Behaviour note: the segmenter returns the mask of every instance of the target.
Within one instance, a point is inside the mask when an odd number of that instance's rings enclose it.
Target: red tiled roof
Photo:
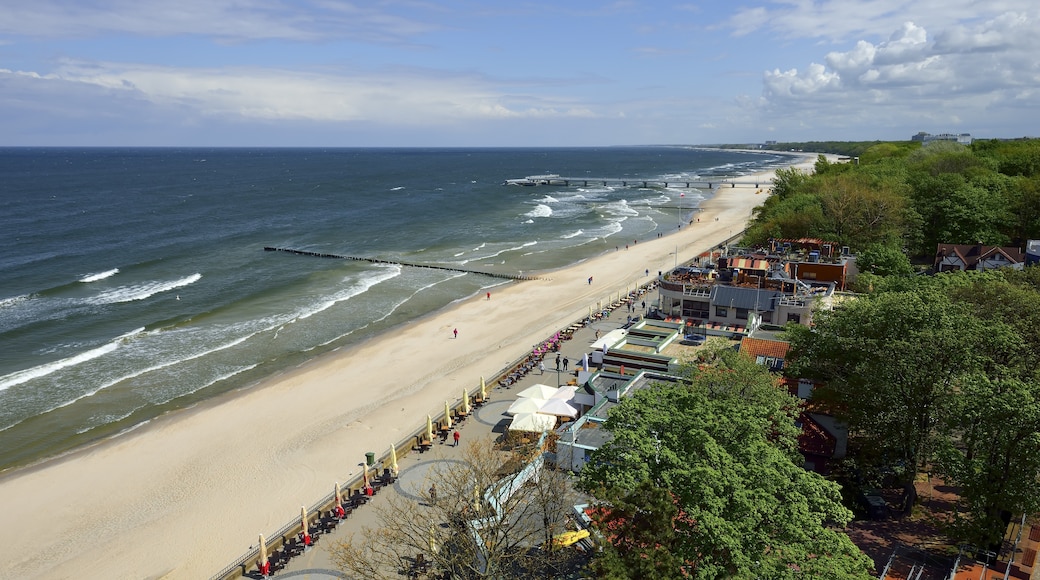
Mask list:
[[[741,340],[739,351],[747,354],[754,359],[761,355],[769,358],[784,359],[790,347],[790,343],[783,341],[746,337]]]
[[[937,265],[945,256],[956,255],[968,269],[973,268],[981,260],[985,260],[997,253],[1001,253],[1012,263],[1022,263],[1025,258],[1024,253],[1020,248],[991,246],[976,244],[938,244],[935,260]]]

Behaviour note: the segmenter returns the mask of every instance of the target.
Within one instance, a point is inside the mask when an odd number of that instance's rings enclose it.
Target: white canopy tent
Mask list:
[[[542,432],[550,430],[555,427],[557,419],[555,416],[538,413],[522,413],[514,416],[509,428],[510,431]]]

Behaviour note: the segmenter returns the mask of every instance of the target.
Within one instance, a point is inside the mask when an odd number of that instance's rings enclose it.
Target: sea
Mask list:
[[[789,164],[793,160],[782,154],[671,146],[585,148],[314,148],[0,148],[0,471],[23,467],[135,429],[161,415],[188,408],[231,391],[250,388],[264,379],[323,354],[364,341],[382,332],[407,330],[409,322],[510,281],[483,274],[531,275],[573,264],[633,241],[672,233],[711,191],[684,188],[577,186],[509,186],[504,180],[542,174],[595,178],[721,180]],[[384,261],[368,262],[264,251],[268,246]],[[436,265],[451,269],[418,268],[400,263]]]

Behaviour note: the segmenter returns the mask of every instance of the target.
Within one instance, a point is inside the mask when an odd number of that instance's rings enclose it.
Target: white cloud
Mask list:
[[[1013,115],[1021,115],[1028,98],[1040,92],[1040,67],[1034,58],[1040,51],[1040,41],[1035,33],[1040,26],[1037,14],[1005,13],[983,21],[955,25],[931,34],[924,27],[912,22],[903,23],[883,41],[876,43],[860,39],[848,51],[831,51],[823,60],[825,64],[812,63],[808,67],[766,71],[763,77],[763,101],[757,106],[762,115],[781,116],[791,127],[806,124],[818,131],[824,129],[836,130],[872,122],[877,126],[918,127],[930,121],[940,125],[936,130],[969,130],[973,126],[996,123],[995,118],[1010,127],[1016,126]],[[1024,127],[1036,123],[1031,117]]]
[[[239,117],[245,119],[322,121],[333,122],[367,121],[394,124],[434,125],[465,120],[512,118],[597,117],[598,113],[587,107],[564,102],[550,102],[522,95],[503,95],[480,76],[409,70],[391,72],[329,71],[313,72],[247,68],[193,69],[131,64],[67,62],[45,78],[73,85],[99,88],[133,97],[159,107],[183,109],[204,116]],[[42,78],[35,73],[10,73],[28,77]]]
[[[402,42],[415,35],[438,27],[417,14],[419,6],[436,11],[435,5],[414,3],[403,6],[377,4],[373,7],[364,2],[339,2],[320,0],[294,0],[290,2],[262,0],[115,0],[88,2],[77,0],[35,0],[31,2],[6,2],[0,5],[0,34],[31,37],[78,38],[117,34],[137,36],[159,36],[198,35],[233,41],[272,39],[310,41],[349,38],[374,42]]]

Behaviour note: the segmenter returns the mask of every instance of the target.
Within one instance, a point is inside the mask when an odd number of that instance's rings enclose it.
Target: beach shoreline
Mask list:
[[[318,357],[247,387],[153,420],[130,432],[0,476],[0,509],[12,523],[0,535],[10,577],[208,577],[246,551],[258,533],[268,533],[289,521],[298,510],[330,492],[335,481],[345,482],[356,474],[367,450],[379,455],[421,425],[427,413],[438,415],[445,399],[457,401],[463,389],[475,389],[482,374],[489,380],[552,333],[585,316],[590,305],[657,278],[657,273],[689,260],[743,230],[753,208],[766,199],[752,188],[722,188],[702,203],[693,221],[674,233],[622,247],[562,269],[537,274],[544,279],[510,283],[493,290],[489,301],[482,293],[415,320],[406,328]],[[815,153],[791,163],[811,170]],[[761,180],[768,190],[770,175],[757,174],[738,181]]]

